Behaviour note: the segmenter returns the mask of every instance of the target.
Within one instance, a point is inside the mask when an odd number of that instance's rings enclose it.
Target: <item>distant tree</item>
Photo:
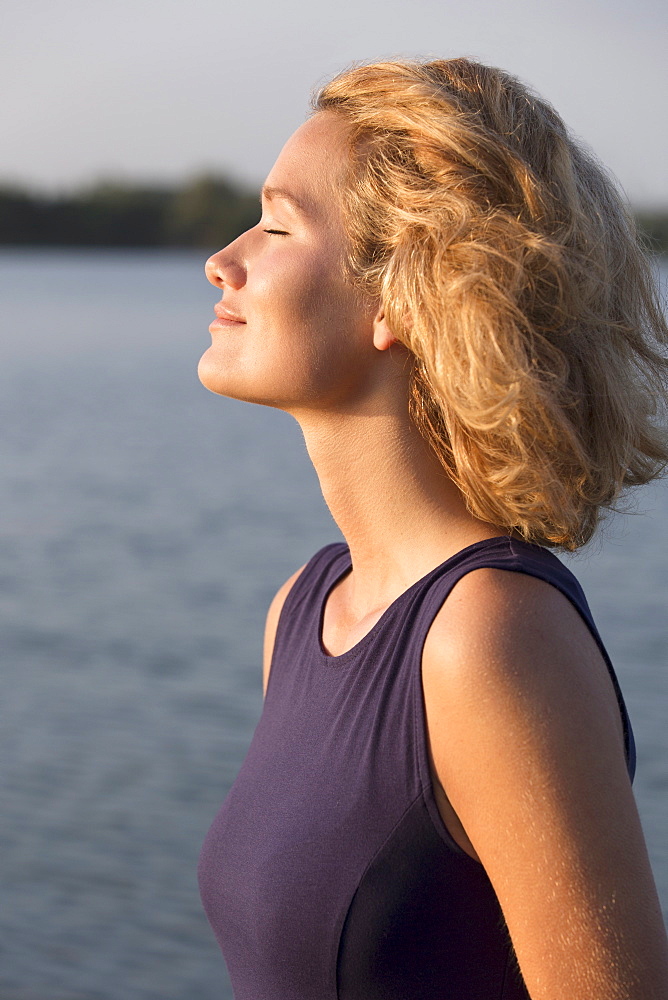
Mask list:
[[[175,196],[174,190],[169,188],[146,186],[137,186],[111,181],[104,181],[76,196],[68,207],[76,218],[73,230],[79,244],[135,247],[161,245],[164,241],[164,219]]]
[[[50,220],[45,218],[44,205],[25,191],[14,187],[7,187],[0,190],[0,244],[30,244],[51,243],[53,234],[50,230]]]
[[[8,245],[116,246],[120,247],[153,246],[163,244],[164,218],[168,205],[175,195],[170,189],[133,186],[110,182],[104,182],[74,195],[60,196],[35,195],[13,188],[0,190],[0,243]]]
[[[668,255],[668,210],[663,211],[637,211],[636,216],[636,222],[647,247],[652,253]]]
[[[257,222],[260,215],[258,197],[240,189],[221,177],[205,175],[193,179],[180,188],[173,188],[105,181],[72,195],[52,196],[31,193],[15,188],[0,189],[0,243],[7,245],[57,245],[133,247],[162,245],[213,249],[223,245]]]
[[[178,191],[167,209],[164,234],[166,242],[170,245],[183,246],[194,246],[214,249],[229,243],[244,231],[257,223],[260,213],[258,196],[240,190],[221,176],[203,175],[194,178]]]

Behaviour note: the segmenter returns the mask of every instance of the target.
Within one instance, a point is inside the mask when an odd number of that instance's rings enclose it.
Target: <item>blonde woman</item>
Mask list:
[[[312,117],[289,139],[266,181],[261,222],[207,261],[207,276],[223,292],[199,376],[213,392],[286,410],[300,423],[325,499],[347,542],[326,546],[279,589],[266,619],[265,706],[245,763],[204,844],[200,864],[202,898],[228,964],[236,1000],[664,1000],[668,997],[667,940],[631,788],[634,754],[631,728],[617,680],[578,583],[549,549],[573,550],[590,540],[602,511],[615,505],[624,489],[657,477],[668,458],[660,421],[666,382],[668,336],[649,271],[620,198],[602,169],[572,140],[557,114],[510,75],[463,59],[366,65],[349,70],[322,89]]]

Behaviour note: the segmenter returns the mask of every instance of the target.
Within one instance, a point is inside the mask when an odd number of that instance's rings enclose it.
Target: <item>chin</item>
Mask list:
[[[203,386],[213,393],[231,398],[248,400],[248,393],[238,377],[234,378],[229,361],[222,363],[213,350],[210,349],[204,353],[199,362],[197,370],[198,377]]]
[[[206,388],[213,392],[220,394],[224,394],[221,384],[223,382],[221,370],[212,360],[209,356],[209,351],[206,351],[202,356],[198,364],[197,373],[201,383]]]
[[[205,388],[214,393],[228,398],[255,404],[282,408],[281,404],[269,391],[265,394],[261,392],[259,387],[254,381],[251,385],[248,378],[234,378],[229,371],[229,364],[225,366],[216,360],[210,348],[202,357],[199,362],[197,372],[200,381]]]

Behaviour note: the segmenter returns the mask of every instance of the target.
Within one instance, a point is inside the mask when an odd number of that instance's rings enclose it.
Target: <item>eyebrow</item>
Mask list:
[[[302,214],[308,216],[314,214],[307,204],[285,189],[277,187],[273,187],[265,185],[262,190],[261,197],[268,201],[276,199],[281,199],[285,201]]]

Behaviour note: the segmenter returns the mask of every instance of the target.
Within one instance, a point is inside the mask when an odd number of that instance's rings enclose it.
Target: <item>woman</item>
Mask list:
[[[261,222],[207,262],[207,276],[223,293],[199,376],[216,393],[285,409],[299,421],[328,505],[346,540],[318,553],[277,592],[266,621],[265,706],[244,766],[205,841],[199,882],[207,913],[224,951],[237,1000],[660,1000],[668,998],[668,947],[632,792],[633,738],[619,687],[578,584],[547,547],[573,550],[590,539],[602,510],[615,504],[623,488],[657,477],[668,457],[655,417],[665,390],[667,330],[629,220],[606,174],[570,138],[556,113],[509,75],[465,60],[360,66],[332,81],[318,96],[314,115],[289,139],[266,181]]]

